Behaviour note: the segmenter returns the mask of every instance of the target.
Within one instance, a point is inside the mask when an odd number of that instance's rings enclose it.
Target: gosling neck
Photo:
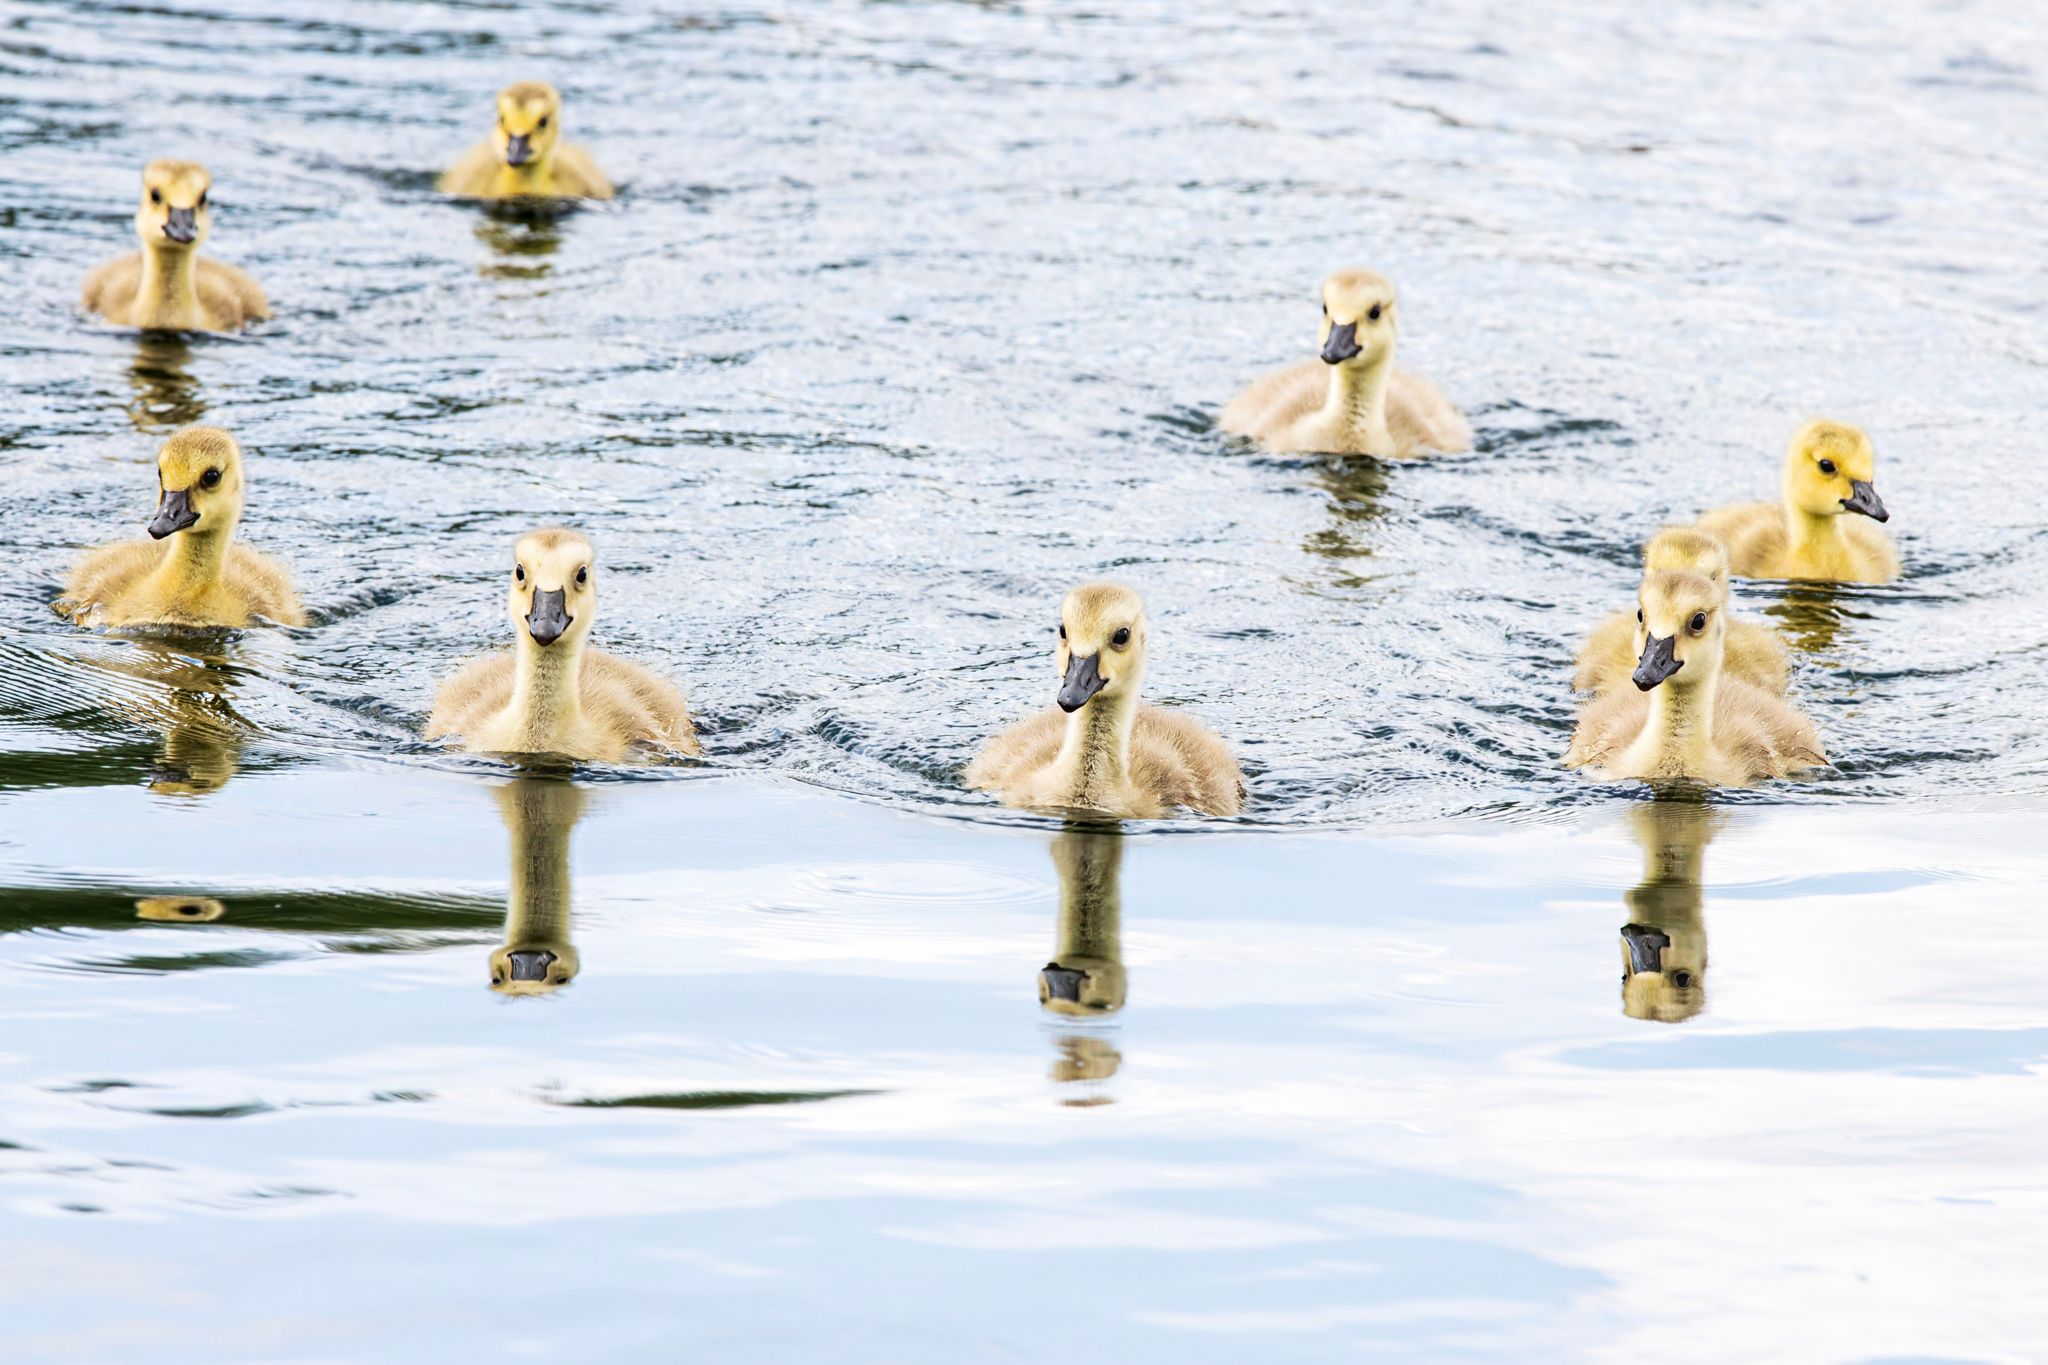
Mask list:
[[[1321,417],[1369,453],[1391,455],[1393,443],[1386,419],[1386,394],[1391,372],[1393,347],[1384,347],[1377,358],[1366,364],[1341,363],[1330,367],[1329,382]]]
[[[221,588],[235,521],[229,519],[208,530],[201,526],[173,533],[166,544],[158,567],[150,577],[156,594],[173,606],[197,606]]]
[[[557,739],[578,728],[583,718],[580,697],[581,638],[560,639],[546,648],[534,642],[523,621],[518,626],[516,674],[510,708],[519,721],[521,742],[532,752],[543,752],[561,747]]]
[[[1114,807],[1129,781],[1130,749],[1137,708],[1135,679],[1130,679],[1114,693],[1100,692],[1068,717],[1065,737],[1057,761],[1074,795],[1073,805],[1100,809]]]
[[[555,193],[555,151],[551,148],[548,153],[516,166],[509,163],[501,163],[501,183],[507,187],[506,192],[517,195],[546,196]]]
[[[197,246],[169,245],[158,242],[144,242],[142,275],[137,294],[143,313],[158,325],[173,327],[197,326],[203,321],[196,287]]]
[[[1786,505],[1787,543],[1790,554],[1803,562],[1830,562],[1843,553],[1845,542],[1842,530],[1843,513],[1812,513],[1789,501]]]
[[[1719,672],[1717,660],[1713,666],[1702,666],[1701,675],[1689,685],[1675,686],[1669,679],[1651,691],[1649,730],[1657,738],[1660,767],[1694,774],[1704,769],[1713,750],[1713,725]]]

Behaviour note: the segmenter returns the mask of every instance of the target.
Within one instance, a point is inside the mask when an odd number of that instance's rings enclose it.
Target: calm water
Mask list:
[[[2044,38],[2023,6],[1622,7],[930,4],[12,4],[0,5],[0,484],[16,571],[0,576],[0,1282],[11,1352],[32,1360],[957,1359],[2023,1360],[2048,1340],[2043,1007],[2048,547],[2038,416],[2048,395]],[[1743,605],[1784,629],[1837,768],[1801,786],[1663,806],[1562,773],[1573,643],[1598,614],[1626,606],[1642,536],[1711,503],[1771,493],[1786,434],[1821,413],[1870,428],[1908,577],[1880,589],[1743,588]],[[1109,834],[997,811],[956,781],[981,736],[1051,695],[1051,623],[1064,587],[1109,572],[1145,590],[1156,622],[1151,694],[1195,708],[1241,748],[1254,790],[1245,818]],[[535,780],[416,741],[436,678],[506,635],[500,574],[517,531],[564,520],[590,532],[608,573],[599,639],[684,681],[708,731],[706,764]],[[162,434],[202,418],[235,431],[252,455],[248,538],[292,562],[316,624],[218,639],[140,642],[71,631],[47,607],[80,548],[140,532]],[[1472,414],[1479,450],[1414,468],[1251,457],[1209,426],[1237,385],[1313,343],[1317,279],[1349,262],[1403,285],[1406,356]],[[216,174],[213,252],[264,281],[279,317],[242,338],[140,340],[75,313],[82,272],[125,249],[141,163],[196,155]],[[490,217],[432,194],[433,172],[485,129],[497,85],[550,76],[622,199],[558,218]],[[575,979],[538,999],[488,989],[516,954]],[[1673,971],[1621,981],[1646,943]]]

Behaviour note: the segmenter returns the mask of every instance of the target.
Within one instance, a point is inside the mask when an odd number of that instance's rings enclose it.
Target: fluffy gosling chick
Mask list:
[[[532,532],[518,540],[507,608],[515,631],[514,649],[468,663],[441,684],[425,734],[431,740],[455,733],[469,751],[514,754],[553,754],[588,761],[622,762],[650,748],[693,757],[701,752],[684,698],[670,683],[645,668],[586,646],[598,606],[592,545],[581,534],[558,528]]]
[[[549,197],[613,198],[613,187],[582,148],[561,141],[561,97],[554,87],[543,82],[519,82],[504,88],[497,97],[497,121],[491,137],[464,154],[441,178],[438,188],[446,194],[482,199]]]
[[[1376,455],[1404,459],[1433,453],[1468,450],[1472,437],[1466,421],[1429,381],[1394,366],[1397,325],[1395,289],[1382,275],[1366,270],[1342,270],[1330,276],[1322,286],[1321,356],[1263,377],[1230,404],[1218,419],[1224,431],[1253,439],[1270,451]]]
[[[305,616],[286,569],[273,559],[233,540],[244,498],[243,458],[239,446],[229,434],[217,428],[194,426],[175,432],[160,449],[157,461],[160,491],[156,514],[146,527],[151,540],[106,546],[91,552],[74,568],[56,610],[80,625],[118,627],[157,625],[200,628],[248,626],[260,618],[286,625],[304,625]]]
[[[1899,573],[1898,555],[1887,535],[1862,517],[1882,523],[1890,516],[1874,487],[1874,451],[1868,436],[1855,426],[1828,421],[1807,423],[1790,441],[1784,468],[1781,503],[1738,504],[1708,512],[1697,524],[1726,543],[1733,572],[1744,577],[1876,583],[1889,581]]]
[[[197,255],[211,229],[210,173],[196,162],[157,160],[145,167],[140,205],[134,220],[142,250],[103,264],[89,272],[82,291],[82,306],[120,325],[145,329],[228,332],[270,315],[267,297],[259,285],[242,270]]]
[[[1139,688],[1146,661],[1147,625],[1140,596],[1120,584],[1098,583],[1073,589],[1062,603],[1056,661],[1062,680],[1055,710],[1047,710],[995,736],[965,771],[969,786],[994,792],[1007,804],[1023,807],[1087,810],[1122,818],[1159,818],[1184,805],[1210,815],[1231,816],[1240,811],[1245,787],[1240,769],[1220,739],[1192,718],[1140,703]]]
[[[1627,682],[1645,643],[1640,619],[1619,612],[1603,621],[1590,636],[1577,661],[1572,684],[1575,690],[1605,692]],[[1730,567],[1725,547],[1716,538],[1691,528],[1666,528],[1645,544],[1644,572],[1688,571],[1709,579],[1721,592],[1724,610],[1730,608]],[[1786,688],[1789,671],[1787,651],[1775,634],[1765,627],[1729,616],[1723,662],[1729,676],[1782,696]]]
[[[1617,690],[1598,697],[1584,710],[1564,762],[1608,779],[1685,780],[1711,785],[1744,786],[1827,762],[1813,726],[1786,701],[1724,674],[1723,659],[1727,613],[1721,593],[1711,581],[1695,573],[1666,571],[1645,576],[1639,594],[1646,638],[1633,678],[1638,691]]]

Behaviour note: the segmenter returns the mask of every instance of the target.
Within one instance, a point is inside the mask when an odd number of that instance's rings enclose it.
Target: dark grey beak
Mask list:
[[[1321,353],[1321,359],[1328,364],[1335,365],[1358,355],[1362,349],[1356,341],[1357,322],[1332,326]]]
[[[158,510],[145,529],[152,538],[158,540],[194,525],[199,519],[199,514],[191,507],[190,490],[166,491],[162,493]]]
[[[1059,1000],[1079,1005],[1081,989],[1087,978],[1085,973],[1063,967],[1056,963],[1048,963],[1040,974],[1046,1000]]]
[[[1064,681],[1056,700],[1062,710],[1070,714],[1083,706],[1107,684],[1098,671],[1099,654],[1088,656],[1071,655]]]
[[[174,241],[185,244],[195,242],[197,234],[195,208],[173,208],[169,209],[168,219],[164,227],[164,234]]]
[[[1634,923],[1622,926],[1620,932],[1628,957],[1628,975],[1662,971],[1662,951],[1670,946],[1671,940],[1665,932],[1646,926]]]
[[[526,619],[529,632],[536,643],[544,647],[550,645],[564,633],[574,619],[564,611],[565,589],[545,590],[535,589],[532,606]]]
[[[1674,658],[1676,636],[1660,638],[1647,634],[1646,643],[1632,676],[1635,684],[1641,691],[1649,691],[1681,669],[1685,665]]]
[[[545,950],[531,949],[513,951],[507,954],[511,981],[544,982],[547,978],[547,972],[556,960],[555,954]]]
[[[507,164],[515,167],[527,164],[532,158],[532,150],[530,144],[530,135],[509,136],[504,155]]]
[[[1846,510],[1868,516],[1881,523],[1889,519],[1888,511],[1877,494],[1872,483],[1858,480],[1852,480],[1852,496],[1839,501]]]

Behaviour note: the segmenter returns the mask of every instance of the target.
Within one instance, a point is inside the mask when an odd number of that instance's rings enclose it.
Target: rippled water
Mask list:
[[[0,1007],[9,1019],[0,1124],[15,1343],[40,1359],[438,1359],[486,1347],[591,1358],[999,1359],[1094,1349],[1139,1358],[2025,1358],[2048,1333],[2035,1299],[2042,1018],[2029,977],[2048,742],[2033,686],[2048,639],[2048,544],[2033,420],[2045,395],[2041,35],[2022,6],[1663,7],[1006,5],[16,4],[0,11],[0,481],[17,571],[0,577]],[[1687,815],[1562,773],[1574,642],[1629,597],[1636,546],[1662,522],[1773,489],[1784,437],[1823,413],[1870,428],[1907,576],[1888,588],[1739,591],[1786,634],[1836,769]],[[986,732],[1049,697],[1052,611],[1065,586],[1107,572],[1142,588],[1157,622],[1148,687],[1208,718],[1245,756],[1260,833],[1092,843],[960,792],[956,773]],[[532,789],[415,739],[437,677],[505,637],[500,574],[517,531],[564,520],[591,533],[607,573],[600,640],[683,680],[707,727],[707,764]],[[162,434],[203,418],[252,452],[248,539],[292,562],[315,623],[202,641],[130,641],[68,630],[47,607],[81,548],[139,532]],[[1239,384],[1313,344],[1315,281],[1351,262],[1385,270],[1404,290],[1403,355],[1472,415],[1478,450],[1416,467],[1253,457],[1210,426]],[[279,316],[242,337],[140,340],[75,312],[82,272],[123,249],[141,163],[195,155],[216,175],[213,253],[263,280]],[[433,172],[483,131],[495,88],[546,75],[622,197],[560,217],[482,214],[432,193]],[[1060,936],[1061,868],[1097,900],[1112,868],[1128,1007],[1071,1019],[1033,1003],[1039,967],[1098,938]],[[486,989],[509,900],[573,906],[580,975],[542,1001]],[[1621,926],[1664,935],[1691,986],[1616,985]],[[566,859],[574,889],[514,882],[507,839]],[[138,918],[137,899],[218,899],[198,924]]]

